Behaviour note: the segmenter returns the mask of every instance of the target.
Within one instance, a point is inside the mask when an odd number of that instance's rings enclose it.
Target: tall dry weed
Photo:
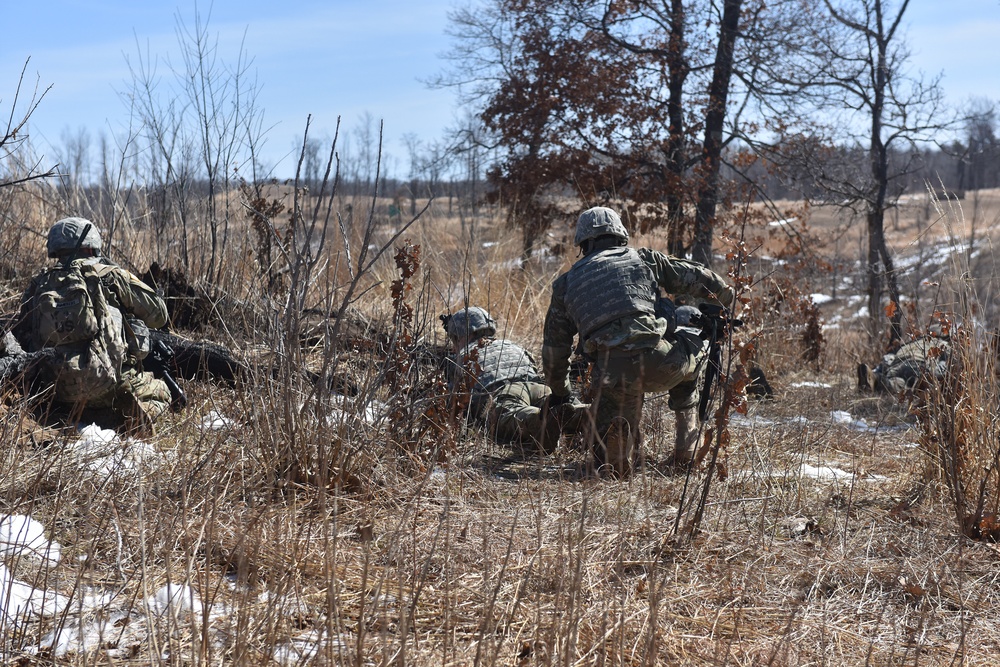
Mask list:
[[[951,270],[937,286],[936,310],[931,318],[934,331],[949,342],[929,348],[928,368],[944,366],[946,371],[938,377],[926,372],[915,390],[915,409],[921,429],[922,443],[929,457],[929,474],[943,482],[951,499],[956,527],[967,537],[1000,541],[1000,387],[996,330],[982,316],[993,311],[983,296],[992,293],[993,271],[976,279],[971,269],[970,253],[954,252],[951,261]],[[960,249],[966,221],[958,202],[933,200],[939,216],[947,229],[951,248]]]

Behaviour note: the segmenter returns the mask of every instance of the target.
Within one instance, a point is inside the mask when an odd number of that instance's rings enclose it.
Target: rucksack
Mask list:
[[[68,264],[48,269],[39,277],[34,296],[32,327],[35,349],[54,348],[53,358],[56,398],[67,403],[84,402],[108,391],[118,383],[127,352],[121,311],[108,303],[100,277],[104,266],[83,260],[74,260]]]

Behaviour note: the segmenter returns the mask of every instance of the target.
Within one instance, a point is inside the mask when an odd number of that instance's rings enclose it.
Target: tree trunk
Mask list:
[[[878,341],[881,304],[882,282],[883,276],[890,300],[894,305],[889,315],[889,345],[901,339],[900,325],[902,314],[899,304],[898,282],[894,270],[894,266],[885,241],[884,224],[885,203],[888,184],[888,152],[881,136],[886,87],[886,55],[888,40],[883,28],[880,0],[876,0],[877,31],[874,35],[877,49],[874,61],[874,76],[870,154],[871,172],[874,186],[872,198],[868,201],[867,227],[869,247],[868,252],[868,296],[873,342]]]
[[[685,8],[682,0],[671,0],[671,29],[668,48],[667,64],[669,72],[669,93],[667,108],[669,122],[666,167],[666,200],[668,219],[668,250],[671,255],[681,257],[685,256],[683,213],[683,181],[686,164],[684,111],[683,106],[683,97],[684,85],[690,70],[686,56],[685,29]]]
[[[714,228],[718,196],[718,185],[721,155],[723,144],[723,130],[734,56],[734,47],[737,36],[742,0],[725,0],[720,28],[720,34],[709,93],[708,111],[706,115],[705,132],[695,224],[695,236],[691,259],[711,268]]]

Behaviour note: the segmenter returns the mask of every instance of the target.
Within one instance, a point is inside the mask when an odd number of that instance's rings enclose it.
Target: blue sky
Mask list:
[[[294,171],[293,157],[287,157],[301,137],[307,115],[313,114],[313,135],[331,136],[338,114],[347,130],[358,125],[366,112],[383,121],[391,169],[405,176],[407,155],[401,138],[409,133],[427,141],[440,138],[457,115],[452,91],[429,89],[422,81],[445,67],[439,56],[450,48],[445,31],[448,11],[461,0],[268,0],[219,0],[197,4],[203,16],[210,12],[209,28],[219,36],[220,55],[232,61],[244,39],[261,87],[258,102],[270,127],[266,155],[283,176]],[[91,135],[120,133],[128,121],[128,111],[116,92],[123,90],[130,75],[125,57],[136,58],[138,45],[155,55],[177,57],[176,17],[191,23],[196,3],[49,0],[43,3],[17,2],[3,2],[5,29],[0,48],[0,109],[8,111],[17,77],[28,56],[28,82],[52,87],[33,118],[30,135],[37,146],[60,145],[63,133],[85,127]],[[943,86],[950,100],[957,103],[976,95],[1000,101],[1000,0],[911,0],[907,20],[913,66],[930,74],[944,72]]]

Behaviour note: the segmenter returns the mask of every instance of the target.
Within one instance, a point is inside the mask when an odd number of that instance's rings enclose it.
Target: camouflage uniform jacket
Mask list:
[[[734,299],[734,292],[723,277],[693,262],[665,255],[652,249],[640,248],[637,253],[650,269],[658,286],[669,294],[690,296],[697,299],[717,301],[728,307]],[[542,354],[545,376],[554,394],[562,396],[570,393],[568,374],[569,359],[572,353],[574,336],[578,335],[578,327],[569,314],[566,304],[567,281],[565,272],[554,281],[550,303],[545,322]],[[655,348],[667,330],[668,322],[651,314],[640,313],[614,320],[599,328],[580,344],[583,353],[596,359],[601,351],[612,350],[623,351]],[[592,298],[601,298],[599,293]]]
[[[509,382],[543,382],[542,378],[538,371],[534,360],[528,352],[513,342],[503,339],[481,338],[470,342],[449,360],[448,371],[449,386],[453,390],[459,390],[462,380],[474,396],[486,394]]]

